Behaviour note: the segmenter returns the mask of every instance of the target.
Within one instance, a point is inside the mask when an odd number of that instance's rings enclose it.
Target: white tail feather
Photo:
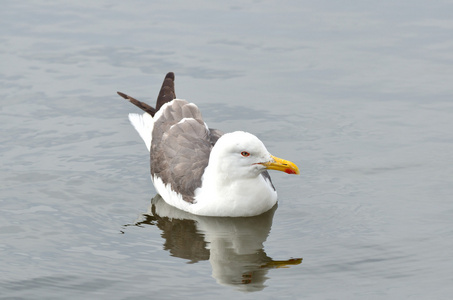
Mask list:
[[[133,113],[129,113],[129,120],[145,143],[148,150],[149,152],[150,150],[152,139],[152,134],[154,123],[153,119],[151,115],[147,113],[145,113],[142,115],[137,114]]]

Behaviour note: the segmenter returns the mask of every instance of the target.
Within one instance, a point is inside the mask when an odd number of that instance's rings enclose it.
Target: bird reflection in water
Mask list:
[[[301,264],[303,258],[293,258],[286,260],[274,260],[265,253],[263,244],[269,234],[276,206],[264,214],[253,217],[241,217],[237,218],[197,216],[180,210],[169,205],[158,194],[152,199],[148,213],[143,215],[143,220],[135,223],[136,226],[155,225],[162,231],[162,236],[165,240],[163,247],[173,256],[186,259],[193,263],[208,259],[212,267],[212,275],[219,284],[233,286],[245,291],[259,291],[265,287],[264,283],[269,269],[278,268],[284,268]]]

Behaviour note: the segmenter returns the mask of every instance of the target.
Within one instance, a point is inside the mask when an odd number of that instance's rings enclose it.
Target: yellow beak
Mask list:
[[[261,163],[268,169],[282,171],[289,174],[294,174],[299,175],[300,173],[298,168],[295,164],[291,162],[271,155],[271,157],[274,161],[275,162],[271,162]]]

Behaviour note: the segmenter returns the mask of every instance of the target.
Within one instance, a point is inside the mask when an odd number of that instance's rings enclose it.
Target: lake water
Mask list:
[[[207,1],[176,1],[161,3],[150,1],[72,1],[3,1],[0,16],[1,155],[0,242],[0,299],[17,299],[232,299],[450,299],[453,295],[453,5],[452,1],[231,1],[227,3]],[[140,111],[115,94],[117,90],[153,104],[166,72],[176,72],[176,95],[198,104],[208,125],[225,131],[246,130],[260,137],[272,154],[294,161],[301,169],[300,177],[277,172],[270,174],[279,193],[279,207],[258,218],[204,218],[181,213],[159,200],[150,181],[148,155],[143,143],[126,118],[128,113]]]

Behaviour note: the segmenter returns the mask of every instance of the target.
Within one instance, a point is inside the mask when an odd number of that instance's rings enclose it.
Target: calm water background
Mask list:
[[[176,1],[161,3],[138,1],[41,1],[3,1],[0,16],[1,155],[0,242],[0,298],[49,299],[173,299],[180,297],[203,299],[276,299],[450,299],[453,295],[453,2],[447,1],[232,1],[225,3],[206,1]],[[178,255],[188,243],[169,248],[167,236],[186,237],[173,231],[172,219],[162,219],[160,224],[147,213],[155,192],[150,181],[147,151],[138,135],[127,121],[127,113],[139,111],[116,95],[118,90],[153,104],[164,76],[169,70],[176,73],[176,96],[198,103],[209,126],[227,131],[243,129],[258,135],[272,154],[294,161],[301,167],[301,177],[272,173],[280,197],[279,207],[262,228],[235,222],[216,229],[221,220],[188,220],[193,238],[201,244],[191,256]],[[249,285],[234,281],[224,283],[217,267],[223,259],[236,264],[237,248],[224,228],[247,231],[249,227],[262,233],[243,233],[257,243],[259,259],[283,261],[293,258],[304,258],[301,264],[255,271]]]

